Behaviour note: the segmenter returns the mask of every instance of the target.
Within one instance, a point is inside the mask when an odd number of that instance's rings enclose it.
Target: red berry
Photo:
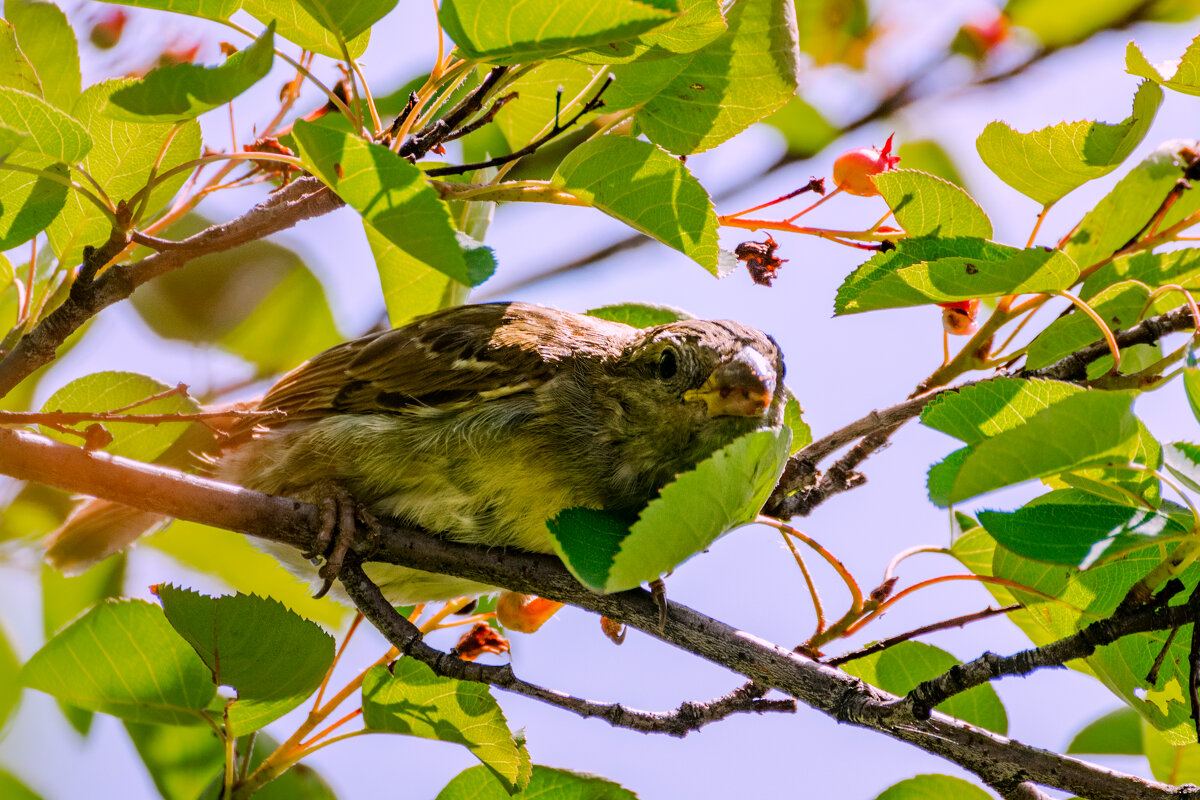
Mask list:
[[[837,158],[833,167],[833,179],[838,188],[856,196],[875,196],[879,194],[874,184],[873,176],[894,169],[900,158],[891,154],[894,133],[888,139],[882,149],[870,148],[863,148],[847,151]]]
[[[102,50],[110,49],[118,43],[120,39],[128,16],[121,10],[117,9],[108,13],[92,27],[88,38],[94,46]]]
[[[979,303],[978,299],[942,303],[937,304],[943,308],[942,317],[944,330],[949,334],[962,336],[974,334],[977,329],[976,320]]]

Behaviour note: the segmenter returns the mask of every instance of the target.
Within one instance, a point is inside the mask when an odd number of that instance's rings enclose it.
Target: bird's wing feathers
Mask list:
[[[335,414],[380,413],[414,407],[443,407],[479,402],[523,391],[532,391],[551,378],[563,360],[581,357],[616,358],[639,331],[623,324],[521,304],[496,304],[456,307],[432,314],[405,327],[352,340],[322,353],[286,375],[263,399],[259,408],[283,410],[286,422]]]

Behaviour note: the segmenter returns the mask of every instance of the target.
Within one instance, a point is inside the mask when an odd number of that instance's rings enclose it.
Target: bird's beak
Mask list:
[[[752,347],[746,346],[732,359],[717,366],[702,386],[684,393],[685,401],[700,400],[704,402],[710,416],[758,416],[770,406],[776,388],[776,372],[764,356]]]

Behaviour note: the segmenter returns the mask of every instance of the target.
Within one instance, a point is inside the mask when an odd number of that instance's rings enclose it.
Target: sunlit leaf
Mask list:
[[[531,766],[524,745],[513,737],[502,711],[486,685],[436,676],[429,667],[413,658],[403,658],[390,668],[379,666],[371,668],[365,676],[362,689],[363,719],[367,729],[457,743],[467,747],[510,792],[524,787],[530,779]]]
[[[584,508],[570,508],[548,523],[556,549],[572,573],[590,588],[607,593],[631,588],[665,574],[728,531],[753,520],[774,487],[788,455],[791,433],[787,428],[754,432],[739,438],[666,486],[634,522]]]
[[[894,250],[877,254],[851,274],[839,288],[835,303],[835,314],[854,313],[878,309],[967,300],[975,298],[1060,290],[1072,285],[1078,279],[1078,269],[1071,259],[1060,252],[1037,248],[1019,250],[976,238],[967,237],[949,238],[924,237],[900,240]]]
[[[44,413],[65,412],[114,412],[118,414],[189,414],[199,411],[199,405],[189,397],[174,394],[135,405],[172,388],[146,376],[127,372],[103,372],[90,374],[72,381],[52,395],[41,408]],[[101,424],[113,437],[104,449],[112,454],[145,461],[153,460],[183,434],[190,423],[185,421],[155,424],[108,422],[101,423],[85,422],[77,424],[76,429],[81,431],[93,424]],[[43,426],[43,432],[47,435],[72,444],[82,444],[81,438]]]
[[[1125,393],[1089,391],[1064,398],[1022,424],[955,453],[932,468],[929,474],[930,496],[934,503],[944,507],[1010,485],[1033,479],[1055,475],[1075,468],[1109,462],[1124,463],[1131,459],[1138,443],[1138,425],[1130,410],[1133,397]]]
[[[990,123],[977,140],[977,149],[982,159],[994,173],[1015,189],[1043,205],[1050,205],[1084,183],[1115,170],[1143,139],[1162,100],[1162,92],[1155,84],[1148,82],[1140,86],[1134,99],[1132,115],[1121,123],[1080,122],[1062,123],[1025,134],[1019,133],[1001,121]]]
[[[640,231],[684,253],[714,274],[718,272],[717,219],[710,196],[682,163],[653,145],[624,137],[604,136],[577,147],[561,164],[552,179],[553,184]]]
[[[157,68],[146,75],[140,82],[118,90],[111,95],[103,113],[112,118],[132,122],[174,122],[195,117],[229,102],[252,86],[270,71],[274,57],[274,25],[268,25],[267,30],[250,45],[228,57],[222,65],[207,67],[186,63]]]
[[[6,0],[4,6],[5,17],[15,28],[20,48],[36,72],[41,91],[36,93],[53,106],[65,111],[72,107],[81,90],[81,80],[78,50],[74,33],[64,13],[53,3],[24,0]]]
[[[455,42],[461,55],[494,63],[514,63],[531,61],[563,54],[575,50],[629,39],[666,23],[673,17],[673,4],[666,8],[637,0],[613,0],[600,6],[587,0],[533,0],[529,2],[513,2],[509,0],[447,0],[440,7],[439,20],[447,35]]]
[[[1189,95],[1200,95],[1200,37],[1196,37],[1191,43],[1178,61],[1165,63],[1159,66],[1151,65],[1134,42],[1128,42],[1126,53],[1127,72],[1147,79],[1161,86]],[[1174,68],[1170,77],[1165,77],[1164,70]]]
[[[876,186],[908,236],[972,237],[990,239],[993,233],[990,221],[978,204],[960,187],[932,175],[910,169],[885,171],[873,177]]]
[[[211,671],[215,683],[236,689],[238,698],[224,708],[230,733],[238,737],[255,731],[296,707],[315,691],[333,660],[334,642],[319,626],[294,614],[276,601],[251,595],[210,597],[172,586],[159,586],[158,591],[167,620],[194,649]]]
[[[91,610],[36,652],[22,670],[22,683],[75,705],[133,721],[172,724],[193,724],[215,695],[210,672],[190,646],[171,628],[159,607],[142,601],[108,601]]]

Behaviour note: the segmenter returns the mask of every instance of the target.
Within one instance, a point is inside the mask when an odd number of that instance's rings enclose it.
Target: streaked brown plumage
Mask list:
[[[234,445],[217,463],[218,476],[255,489],[319,502],[333,484],[347,491],[365,510],[456,540],[545,552],[553,550],[544,522],[566,507],[582,506],[634,513],[668,481],[743,433],[781,421],[783,364],[775,342],[759,331],[733,322],[683,321],[647,329],[531,305],[500,303],[449,308],[401,328],[352,340],[322,353],[282,378],[261,401],[259,409],[281,409],[287,416],[254,429],[247,424],[234,431]],[[486,591],[487,586],[378,563],[368,570],[393,602],[418,602]],[[314,571],[291,551],[275,553],[308,576]]]

